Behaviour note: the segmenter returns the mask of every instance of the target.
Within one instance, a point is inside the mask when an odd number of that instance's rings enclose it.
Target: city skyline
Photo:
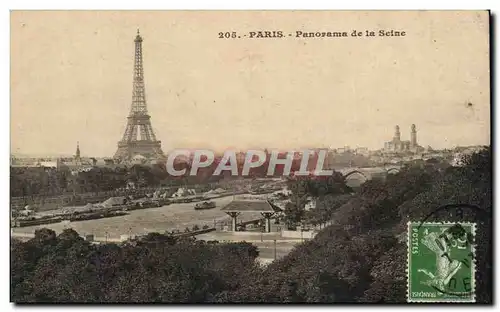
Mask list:
[[[291,30],[300,29],[304,23],[313,30],[339,12],[316,12],[317,19],[310,21],[311,11],[305,15],[295,12],[292,20],[285,12],[207,12],[12,12],[11,24],[11,154],[72,155],[79,140],[83,155],[111,157],[116,149],[116,142],[122,137],[131,103],[133,63],[133,40],[138,26],[144,38],[144,66],[147,103],[156,135],[165,151],[181,148],[227,149],[328,147],[357,146],[375,150],[383,148],[384,142],[392,138],[395,124],[400,126],[402,139],[410,140],[410,125],[416,124],[420,144],[438,149],[472,145],[490,145],[490,112],[488,24],[486,17],[474,12],[448,13],[461,16],[455,20],[464,36],[451,36],[450,21],[440,24],[443,14],[406,12],[409,20],[420,17],[424,22],[406,24],[398,11],[398,25],[419,36],[411,39],[360,41],[350,39],[267,42],[249,40],[236,42],[216,38],[220,26],[215,21],[223,16],[224,22],[244,31],[252,29],[244,20],[260,21],[257,28],[272,28],[274,18]],[[352,20],[343,11],[337,27],[366,29],[381,23],[388,28],[397,17],[388,11],[382,23],[380,13],[352,12]],[[348,46],[341,40],[350,40]]]
[[[188,150],[194,153],[197,150],[208,150],[214,152],[217,157],[221,157],[225,153],[229,151],[233,151],[237,153],[244,153],[249,150],[257,150],[278,151],[281,153],[301,153],[307,150],[326,150],[343,153],[345,151],[353,152],[355,153],[360,150],[365,150],[371,152],[394,153],[390,151],[386,151],[383,146],[378,148],[372,149],[365,146],[353,145],[345,145],[343,146],[328,146],[320,147],[308,146],[297,148],[276,148],[264,147],[254,148],[220,149],[198,148],[186,147],[188,148],[178,148],[169,150],[164,154],[168,155],[179,150]],[[74,158],[76,154],[75,152],[71,153],[39,154],[11,153],[11,157],[28,158]],[[472,148],[490,146],[487,144],[473,144],[469,145],[457,145],[449,147],[437,148],[427,145],[425,148],[424,154],[430,152],[431,150],[427,151],[428,147],[432,148],[432,151],[452,150],[456,148]],[[114,157],[107,155],[94,155],[85,153],[81,153],[81,158],[111,159]],[[401,151],[400,153],[402,156],[405,152]]]

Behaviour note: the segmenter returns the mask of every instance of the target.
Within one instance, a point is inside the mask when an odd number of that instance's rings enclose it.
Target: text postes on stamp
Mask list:
[[[407,277],[408,281],[407,298],[408,302],[475,302],[475,228],[476,224],[468,222],[449,223],[431,222],[408,222],[408,250]]]

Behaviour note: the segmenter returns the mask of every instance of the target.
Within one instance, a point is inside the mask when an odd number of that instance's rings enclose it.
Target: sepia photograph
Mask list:
[[[491,111],[491,12],[486,10],[410,11],[261,10],[191,11],[11,10],[10,23],[10,301],[15,304],[40,303],[242,303],[415,304],[493,304],[493,253]]]

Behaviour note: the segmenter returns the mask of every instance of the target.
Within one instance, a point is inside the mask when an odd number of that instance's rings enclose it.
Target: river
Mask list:
[[[201,228],[205,225],[212,227],[214,226],[214,220],[218,222],[225,221],[231,219],[221,209],[230,202],[234,198],[231,196],[219,198],[212,200],[216,203],[217,207],[213,209],[203,210],[194,210],[195,203],[186,203],[172,204],[164,207],[129,211],[129,215],[116,217],[74,222],[69,223],[65,222],[50,224],[27,227],[13,228],[13,233],[34,233],[35,230],[41,228],[50,228],[58,233],[67,228],[72,228],[81,235],[92,234],[97,237],[107,237],[111,239],[118,239],[122,235],[140,235],[155,232],[161,233],[176,229],[183,231],[187,227],[192,228],[195,224]],[[259,213],[244,213],[237,219],[242,221],[254,219],[261,217]]]

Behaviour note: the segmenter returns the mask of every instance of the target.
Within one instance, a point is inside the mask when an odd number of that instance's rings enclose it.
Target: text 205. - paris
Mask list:
[[[283,31],[279,31],[273,30],[275,31],[253,31],[242,33],[240,33],[233,31],[218,32],[218,38],[221,39],[227,39],[248,38],[280,38],[284,37],[284,35]]]

